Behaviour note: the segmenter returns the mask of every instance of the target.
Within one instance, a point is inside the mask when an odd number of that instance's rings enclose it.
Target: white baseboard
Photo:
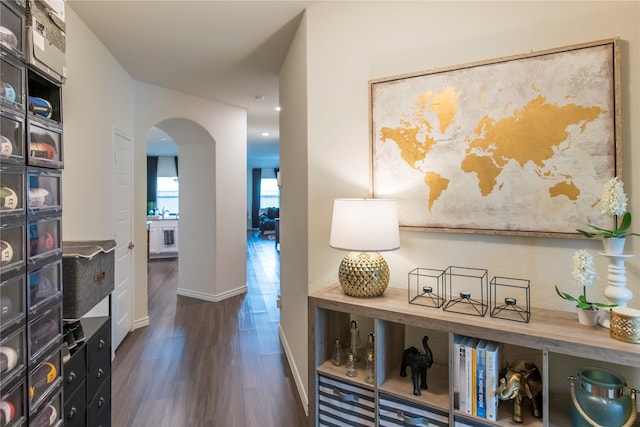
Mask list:
[[[218,302],[229,298],[238,295],[242,294],[247,292],[247,286],[245,285],[235,289],[219,294],[210,294],[191,290],[182,288],[177,288],[177,294],[179,295],[212,302]]]
[[[278,331],[279,336],[294,379],[299,394],[303,405],[304,410],[306,415],[309,416],[308,397],[307,392],[304,387],[302,381],[301,377],[296,365],[293,362],[293,357],[289,346],[281,326],[279,326]]]
[[[132,324],[132,331],[140,328],[148,326],[150,323],[149,318],[150,317],[146,316],[143,318],[134,320]]]

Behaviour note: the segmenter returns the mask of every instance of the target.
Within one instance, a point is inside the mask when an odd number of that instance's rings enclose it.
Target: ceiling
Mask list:
[[[317,1],[241,1],[139,0],[135,1],[70,0],[66,2],[115,57],[133,79],[247,109],[248,156],[277,156],[279,144],[278,95],[278,74],[304,9]],[[177,155],[177,149],[171,138],[155,127],[148,133],[149,153],[155,155]]]

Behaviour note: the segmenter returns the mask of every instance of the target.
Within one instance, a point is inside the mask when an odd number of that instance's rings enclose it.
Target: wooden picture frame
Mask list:
[[[575,229],[591,224],[609,227],[610,218],[601,214],[598,202],[602,195],[604,183],[613,176],[621,176],[621,104],[619,39],[615,38],[417,73],[380,79],[370,81],[371,187],[372,197],[397,199],[400,225],[403,229],[432,231],[560,237],[579,237]]]

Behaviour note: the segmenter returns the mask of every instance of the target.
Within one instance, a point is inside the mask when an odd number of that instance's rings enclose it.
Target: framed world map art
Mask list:
[[[602,196],[604,183],[615,175],[621,176],[620,72],[618,38],[424,72],[369,81],[372,145],[372,197],[397,199],[400,225],[406,229],[474,233],[577,237],[576,229],[591,224],[609,227],[610,218],[600,214],[599,200]]]

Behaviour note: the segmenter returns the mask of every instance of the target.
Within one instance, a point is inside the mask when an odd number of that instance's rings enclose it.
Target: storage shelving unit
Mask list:
[[[470,426],[571,426],[569,391],[565,376],[575,375],[582,364],[603,363],[612,370],[640,368],[640,346],[612,339],[605,328],[588,328],[578,324],[574,313],[533,308],[530,323],[524,323],[489,317],[471,316],[408,303],[407,289],[389,288],[381,297],[369,299],[348,297],[337,284],[309,296],[309,391],[309,426],[322,426],[326,418],[339,425],[349,425],[352,414],[360,414],[362,425],[385,426],[391,420],[402,425],[421,425],[420,417],[428,418],[431,425]],[[502,360],[525,358],[537,364],[543,379],[543,418],[533,418],[528,405],[524,404],[524,425],[512,422],[512,401],[500,401],[498,418],[495,422],[473,416],[454,409],[453,382],[453,342],[456,334],[503,343]],[[356,377],[347,377],[344,365],[336,367],[331,362],[335,339],[348,343],[350,320],[356,318],[372,323],[375,336],[376,379],[374,384],[365,383],[362,372]],[[414,396],[410,376],[400,378],[399,371],[403,349],[413,345],[420,349],[419,339],[424,335],[430,336],[429,345],[434,355],[434,364],[428,373],[429,390],[423,390],[421,396]],[[566,387],[550,387],[550,383],[565,380]],[[564,372],[558,367],[568,365],[576,371]],[[352,397],[357,396],[362,405],[353,406]],[[365,396],[372,396],[371,404],[364,404],[370,400]]]
[[[0,24],[3,28],[3,36],[0,40],[0,136],[0,185],[3,189],[0,205],[0,238],[3,242],[3,259],[0,265],[0,292],[3,303],[3,314],[0,324],[0,342],[3,352],[17,356],[17,363],[6,364],[0,375],[0,397],[3,407],[12,409],[3,413],[2,425],[10,427],[28,425],[62,426],[63,393],[62,388],[62,279],[60,265],[62,253],[61,217],[62,213],[61,183],[63,163],[62,120],[62,82],[28,60],[27,50],[31,47],[26,34],[32,29],[28,9],[35,4],[24,0],[0,0]],[[29,95],[44,99],[51,103],[51,117],[30,110]]]

